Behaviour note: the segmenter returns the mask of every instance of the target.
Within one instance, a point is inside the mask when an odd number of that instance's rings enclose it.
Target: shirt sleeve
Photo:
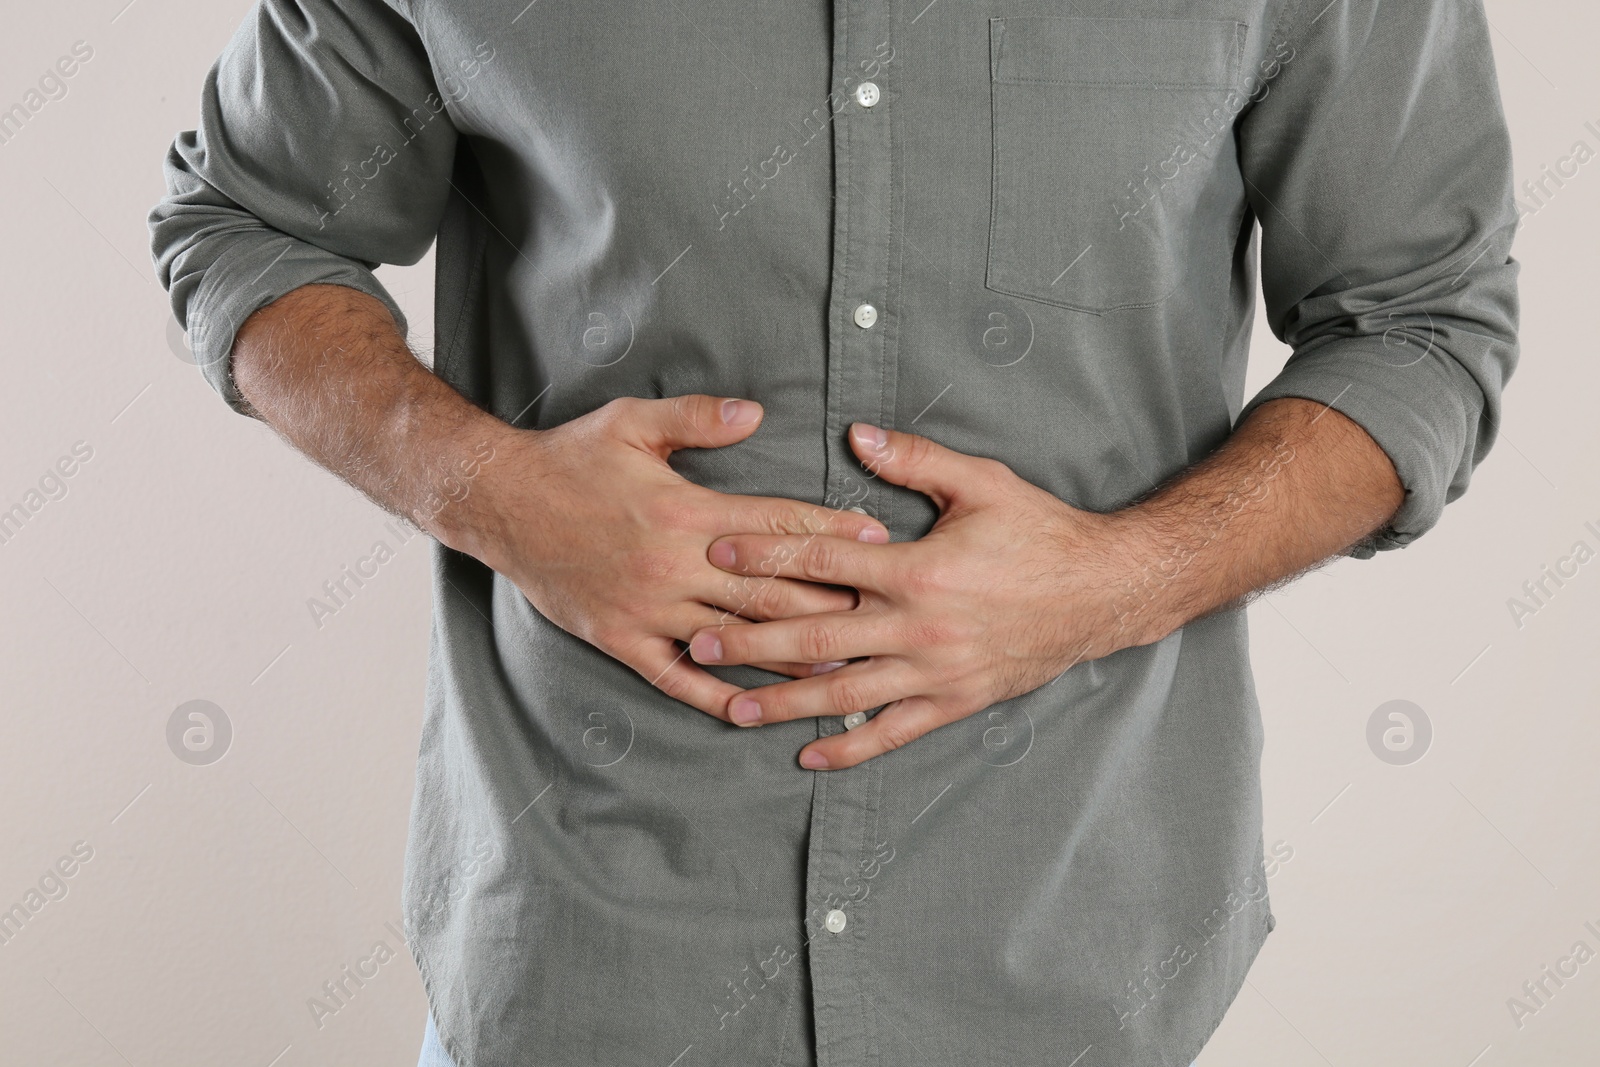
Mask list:
[[[383,300],[403,334],[407,327],[400,308],[371,272],[379,263],[413,264],[427,253],[447,200],[457,136],[421,40],[407,18],[381,0],[259,0],[207,76],[203,87],[198,128],[178,135],[165,160],[166,195],[149,213],[153,260],[178,320],[188,329],[191,351],[206,378],[235,410],[250,413],[232,380],[230,354],[236,330],[252,312],[306,283],[342,284]]]
[[[1517,361],[1517,264],[1509,255],[1516,224],[1509,138],[1502,111],[1481,0],[1290,0],[1268,53],[1256,102],[1239,123],[1239,152],[1248,197],[1262,227],[1260,273],[1270,329],[1293,350],[1284,370],[1243,408],[1239,421],[1267,399],[1300,397],[1327,404],[1362,426],[1389,455],[1406,490],[1403,503],[1388,525],[1349,551],[1359,558],[1406,545],[1437,523],[1444,505],[1460,496],[1495,438],[1504,386]]]

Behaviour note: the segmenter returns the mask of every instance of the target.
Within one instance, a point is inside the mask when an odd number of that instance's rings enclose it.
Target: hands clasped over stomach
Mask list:
[[[494,568],[511,579],[546,618],[633,668],[663,692],[718,718],[742,726],[884,708],[862,727],[817,740],[800,752],[800,765],[812,769],[850,767],[993,704],[1038,688],[1077,662],[1141,642],[1110,591],[1125,552],[1113,516],[1080,511],[1025,481],[997,461],[955,453],[921,437],[855,424],[851,445],[872,474],[929,495],[941,510],[934,528],[921,540],[890,545],[887,529],[869,516],[786,499],[725,495],[696,485],[672,470],[666,459],[675,449],[726,447],[753,434],[763,413],[755,402],[691,395],[659,400],[625,398],[549,431],[518,432],[513,447],[529,451],[500,470],[527,469],[539,486],[494,509],[502,526]],[[699,664],[747,664],[789,676],[792,681],[745,691],[706,672]]]

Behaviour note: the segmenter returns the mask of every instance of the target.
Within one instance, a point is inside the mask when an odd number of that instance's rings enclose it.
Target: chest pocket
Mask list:
[[[1204,182],[1200,173],[1223,144],[1232,144],[1220,106],[1238,75],[1248,26],[1232,20],[1211,20],[1027,16],[990,19],[993,162],[986,286],[993,290],[1074,309],[1094,312],[1153,306],[1170,296],[1180,282],[1185,241]]]

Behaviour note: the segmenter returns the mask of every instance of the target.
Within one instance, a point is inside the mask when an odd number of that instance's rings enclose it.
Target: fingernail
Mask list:
[[[698,663],[719,663],[723,655],[722,645],[719,637],[714,633],[702,633],[694,636],[691,641],[690,650],[692,658]]]
[[[732,399],[724,401],[721,411],[722,418],[725,424],[731,426],[745,426],[754,423],[760,416],[760,406],[754,402]]]
[[[744,726],[755,724],[761,719],[761,709],[759,703],[749,697],[739,697],[734,700],[730,708],[730,716],[735,723]]]
[[[813,675],[818,675],[830,672],[846,665],[848,661],[835,661],[833,662],[820,663],[813,665],[812,671]]]
[[[708,555],[712,564],[719,567],[730,567],[734,565],[736,560],[736,552],[733,544],[723,541],[716,541],[710,547]]]
[[[800,754],[799,761],[802,767],[815,770],[826,769],[828,765],[826,757],[818,751],[807,749]]]
[[[876,544],[887,544],[890,539],[888,531],[880,526],[871,526],[863,529],[858,535],[858,541]]]
[[[858,443],[873,451],[881,451],[887,446],[887,433],[884,429],[861,423],[853,427],[852,432]]]

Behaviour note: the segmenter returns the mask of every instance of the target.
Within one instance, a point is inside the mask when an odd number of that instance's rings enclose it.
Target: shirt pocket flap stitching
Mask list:
[[[1227,20],[1107,18],[1070,16],[1017,16],[992,19],[995,31],[991,35],[991,77],[996,83],[1118,86],[1123,88],[1187,89],[1231,87],[1235,80],[1249,27]]]

